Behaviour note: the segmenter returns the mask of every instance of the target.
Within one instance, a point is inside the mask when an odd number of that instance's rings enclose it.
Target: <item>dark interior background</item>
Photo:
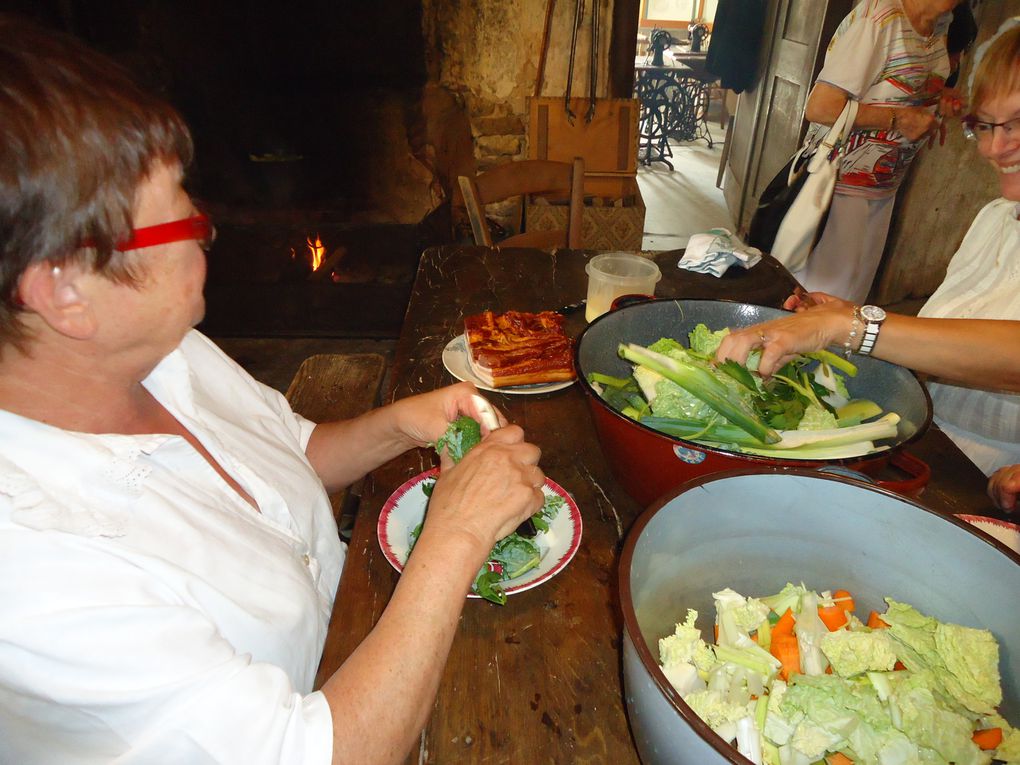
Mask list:
[[[142,84],[161,94],[181,111],[193,131],[196,160],[188,172],[188,188],[213,215],[219,237],[210,255],[206,290],[207,313],[200,329],[214,336],[397,337],[420,252],[427,244],[416,224],[373,223],[366,188],[383,135],[372,107],[382,96],[405,105],[401,119],[413,121],[427,75],[419,0],[290,0],[286,2],[216,2],[193,0],[10,0],[0,3],[0,10],[19,13],[50,27],[71,33],[123,63]],[[321,236],[330,267],[312,274],[306,239]]]
[[[426,75],[420,4],[417,0],[292,0],[288,2],[217,2],[190,0],[6,0],[0,7],[74,34],[126,64],[144,83],[159,91],[182,111],[193,131],[197,149],[191,184],[196,195],[211,201],[248,205],[311,204],[358,210],[358,191],[371,168],[371,156],[363,150],[363,142],[344,139],[360,130],[358,116],[347,105],[360,99],[351,97],[381,90],[414,92],[422,88]],[[254,162],[252,156],[268,156],[277,161]]]

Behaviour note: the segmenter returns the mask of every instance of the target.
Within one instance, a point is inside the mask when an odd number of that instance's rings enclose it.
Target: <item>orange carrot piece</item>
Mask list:
[[[846,611],[851,612],[855,611],[855,603],[851,594],[848,590],[835,590],[832,596],[836,605]]]
[[[867,627],[874,629],[881,629],[888,628],[889,625],[881,619],[879,615],[876,611],[872,610],[869,615],[867,622]]]
[[[819,616],[829,631],[833,632],[840,629],[846,625],[848,621],[847,611],[837,605],[831,606],[818,606],[818,613]]]
[[[719,627],[717,623],[714,627],[714,641],[717,645],[718,644],[719,636]]]
[[[1003,737],[1003,733],[1001,727],[994,727],[975,731],[972,736],[972,740],[983,750],[989,750],[996,749],[1001,743]]]
[[[835,752],[827,755],[825,758],[827,765],[853,765],[854,761],[843,753],[839,752]]]
[[[907,667],[900,661],[896,661],[894,665],[894,671],[902,671],[907,669]]]
[[[783,680],[788,680],[791,674],[800,672],[800,658],[798,642],[794,635],[784,634],[777,635],[773,632],[770,650],[773,656],[781,662],[780,675]]]
[[[795,623],[795,618],[791,609],[788,608],[784,614],[780,618],[774,626],[773,624],[771,631],[773,636],[780,635],[793,635],[793,630]]]

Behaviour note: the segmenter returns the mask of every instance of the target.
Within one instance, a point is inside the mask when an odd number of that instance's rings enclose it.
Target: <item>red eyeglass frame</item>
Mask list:
[[[181,241],[197,241],[204,250],[208,250],[215,238],[215,229],[209,216],[203,213],[197,213],[191,217],[145,227],[134,229],[128,237],[115,245],[114,249],[123,252]],[[82,242],[83,247],[95,246],[94,240],[88,239]]]

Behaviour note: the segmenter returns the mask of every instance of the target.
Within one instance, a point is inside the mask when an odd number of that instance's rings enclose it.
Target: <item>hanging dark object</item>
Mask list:
[[[564,98],[564,108],[570,123],[572,125],[576,116],[573,112],[570,107],[576,50],[578,30],[582,19],[584,7],[584,0],[575,0],[575,10],[568,67],[568,72]]]
[[[540,97],[544,81],[544,75],[551,31],[551,24],[556,0],[547,0],[546,10],[543,31],[543,36],[541,45],[535,85],[534,96]]]
[[[589,61],[589,105],[585,119],[586,123],[590,123],[595,115],[596,109],[598,70],[598,56],[600,29],[600,0],[592,0],[592,22],[591,43]]]
[[[712,36],[706,58],[706,67],[709,72],[720,78],[722,87],[739,93],[751,87],[756,80],[760,47],[762,39],[766,8],[766,0],[719,0],[713,26]]]
[[[597,99],[597,90],[598,50],[600,31],[600,0],[592,0],[592,21],[591,44],[589,55],[589,103],[585,118],[586,123],[590,123],[595,116]],[[568,120],[572,125],[576,116],[570,107],[578,33],[584,13],[584,0],[575,0],[575,10],[569,59],[567,81],[564,98],[564,107]]]

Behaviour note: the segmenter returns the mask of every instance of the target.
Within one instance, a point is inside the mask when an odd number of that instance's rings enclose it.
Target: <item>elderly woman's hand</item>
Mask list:
[[[852,304],[836,299],[813,306],[793,315],[730,332],[723,340],[716,354],[716,361],[731,359],[744,364],[752,349],[762,349],[758,370],[763,377],[768,377],[797,354],[815,351],[833,345],[841,344],[848,338],[853,320]]]
[[[481,424],[483,436],[493,429],[490,420],[493,414],[500,428],[508,424],[505,416],[483,398],[472,383],[462,382],[427,393],[399,400],[393,404],[398,428],[411,447],[422,447],[434,444],[445,431],[450,422],[462,415],[470,416]],[[487,409],[492,415],[487,414],[483,409]]]
[[[479,545],[479,549],[487,553],[495,542],[515,530],[518,525],[540,509],[544,500],[542,489],[546,477],[537,464],[541,453],[538,447],[525,441],[520,426],[509,425],[489,434],[457,464],[443,467],[432,494],[425,525],[430,531],[456,535],[466,534]]]
[[[918,141],[938,130],[938,120],[935,114],[931,112],[925,107],[908,107],[896,107],[895,129],[911,141]]]
[[[1007,512],[1013,512],[1016,508],[1017,495],[1020,490],[1020,463],[999,468],[989,479],[987,490],[989,496],[997,507]]]

